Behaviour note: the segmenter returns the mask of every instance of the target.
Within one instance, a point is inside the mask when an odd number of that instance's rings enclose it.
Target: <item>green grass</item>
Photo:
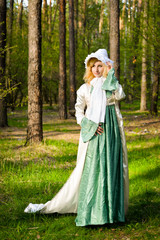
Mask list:
[[[130,187],[130,202],[129,209],[125,224],[111,224],[103,226],[76,227],[74,222],[76,214],[67,214],[63,215],[57,214],[45,215],[24,213],[25,208],[29,202],[38,203],[44,203],[52,198],[58,191],[68,178],[75,166],[78,144],[62,140],[45,139],[44,142],[38,145],[24,147],[24,140],[19,141],[12,139],[0,139],[0,239],[4,240],[39,239],[50,240],[54,239],[61,240],[73,239],[84,240],[89,239],[98,240],[113,239],[117,240],[122,239],[126,240],[135,239],[160,239],[160,158],[160,138],[156,135],[127,135],[127,141],[129,165]],[[76,125],[72,122],[63,121],[57,123],[55,129],[63,129],[70,130],[72,124],[74,130]],[[52,125],[46,123],[46,131],[53,130]],[[20,127],[18,121],[15,121],[15,126]],[[22,120],[23,116],[19,115],[17,120]],[[133,120],[127,118],[128,124]]]

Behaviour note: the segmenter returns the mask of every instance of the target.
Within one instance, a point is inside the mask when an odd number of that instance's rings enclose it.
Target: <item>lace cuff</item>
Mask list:
[[[82,120],[80,126],[81,124],[81,136],[84,143],[90,140],[94,135],[97,129],[99,124],[96,123],[90,120],[85,117]]]

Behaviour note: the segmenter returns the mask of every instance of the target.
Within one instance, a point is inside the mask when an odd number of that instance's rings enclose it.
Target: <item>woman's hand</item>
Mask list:
[[[108,73],[111,69],[112,68],[113,68],[112,64],[110,62],[106,62],[107,66],[107,75]]]
[[[99,124],[99,125],[95,133],[96,137],[98,133],[100,136],[103,132],[103,128],[100,126],[103,124]]]

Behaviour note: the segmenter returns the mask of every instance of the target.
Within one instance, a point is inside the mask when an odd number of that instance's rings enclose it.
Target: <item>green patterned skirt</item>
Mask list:
[[[114,105],[106,106],[106,116],[105,123],[102,123],[103,132],[102,135],[93,136],[89,142],[87,151],[86,156],[84,168],[81,180],[78,204],[77,217],[75,221],[77,226],[96,225],[101,225],[106,223],[121,222],[125,222],[124,207],[124,199],[123,176],[123,160],[121,138]]]

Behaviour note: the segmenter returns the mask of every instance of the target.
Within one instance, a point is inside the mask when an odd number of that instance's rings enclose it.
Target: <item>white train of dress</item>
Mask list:
[[[66,213],[77,213],[78,200],[79,190],[81,178],[83,171],[88,144],[83,142],[80,133],[80,137],[77,158],[77,163],[75,168],[70,176],[67,181],[56,195],[49,201],[44,204],[34,204],[30,203],[23,212],[29,213],[38,212],[45,214],[55,213],[55,212],[63,214]],[[124,99],[125,95],[120,84],[118,88],[107,101],[107,105],[115,104],[115,108],[119,127],[120,131],[123,150],[123,167],[124,189],[124,201],[125,213],[127,212],[129,199],[129,191],[128,168],[128,163],[126,143],[123,125],[123,120],[119,108],[118,101]],[[77,101],[75,106],[76,112],[77,123],[80,124],[83,117],[86,116],[89,110],[90,96],[90,84],[84,83],[77,92]],[[84,115],[84,111],[87,106],[87,108]]]

